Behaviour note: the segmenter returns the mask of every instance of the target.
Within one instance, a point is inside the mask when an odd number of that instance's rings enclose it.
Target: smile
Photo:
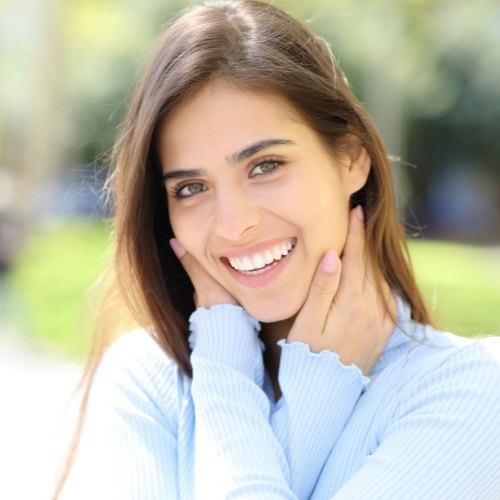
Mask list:
[[[232,268],[241,273],[255,275],[264,273],[276,265],[276,263],[284,258],[292,251],[295,246],[297,241],[294,237],[289,240],[273,246],[263,251],[247,256],[236,258],[228,258],[229,263]]]

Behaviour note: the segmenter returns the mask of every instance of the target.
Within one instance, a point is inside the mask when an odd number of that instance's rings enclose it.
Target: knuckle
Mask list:
[[[318,280],[312,284],[312,288],[315,294],[320,295],[333,295],[335,288],[333,280]]]

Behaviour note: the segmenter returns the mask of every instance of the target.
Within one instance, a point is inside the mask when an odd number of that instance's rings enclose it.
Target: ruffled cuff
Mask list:
[[[282,339],[278,344],[282,349],[279,373],[279,382],[283,397],[278,402],[272,417],[273,429],[286,452],[291,469],[292,487],[299,498],[309,498],[317,478],[328,456],[340,437],[369,379],[363,376],[358,367],[341,364],[338,354],[326,350],[319,353],[312,353],[306,343],[296,341],[289,343]]]
[[[318,353],[311,352],[308,345],[304,342],[294,341],[288,344],[284,338],[278,342],[282,350],[280,366],[280,385],[283,383],[304,393],[316,392],[321,389],[317,384],[330,391],[333,384],[351,394],[361,394],[366,388],[370,381],[355,364],[346,365],[341,362],[338,354],[332,351],[324,350]]]
[[[260,326],[259,322],[239,306],[226,304],[212,306],[210,309],[199,308],[190,316],[190,334],[188,339],[192,352],[192,357],[201,358],[228,366],[238,370],[253,378],[257,369],[262,363],[263,344],[258,337]]]

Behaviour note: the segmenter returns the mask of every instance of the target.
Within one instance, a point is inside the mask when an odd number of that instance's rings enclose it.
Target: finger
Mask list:
[[[297,340],[307,342],[314,350],[314,340],[313,335],[320,335],[323,331],[332,301],[337,291],[340,279],[341,263],[335,251],[329,250],[323,257],[314,275],[306,301],[298,314],[288,337],[289,341]]]
[[[393,311],[393,299],[391,290],[386,280],[380,271],[376,272],[376,267],[372,260],[368,258],[366,265],[366,271],[364,287],[364,300],[367,302],[372,301],[383,307],[383,308],[389,315],[394,316]]]
[[[177,239],[171,238],[170,244],[173,251],[179,259],[181,263],[188,275],[194,287],[194,301],[197,307],[204,307],[208,308],[216,304],[237,304],[236,300],[206,271],[192,255],[187,252]]]
[[[356,206],[350,213],[347,237],[342,256],[343,273],[342,273],[339,293],[341,297],[344,296],[349,299],[352,293],[361,294],[363,290],[366,272],[365,234],[363,210],[361,206]]]
[[[185,249],[176,238],[172,238],[170,241],[171,248],[180,261],[192,282],[195,289],[198,289],[205,284],[208,284],[212,279],[194,257],[190,254]]]
[[[363,290],[364,288],[364,294],[370,296],[377,295],[379,294],[379,290],[377,286],[377,281],[373,264],[371,258],[366,259],[365,270],[364,285]]]
[[[346,242],[344,248],[342,256],[342,260],[349,259],[357,261],[364,264],[365,256],[365,245],[364,216],[362,207],[359,205],[350,211],[349,223]]]
[[[176,238],[170,238],[169,242],[174,253],[180,261],[183,258],[186,253],[186,250],[180,243]]]

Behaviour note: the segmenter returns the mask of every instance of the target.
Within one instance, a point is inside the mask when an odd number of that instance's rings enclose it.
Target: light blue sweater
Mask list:
[[[343,366],[334,352],[311,353],[305,344],[280,342],[282,350],[279,377],[282,397],[275,403],[271,386],[264,369],[258,323],[238,306],[222,305],[195,311],[191,318],[193,380],[183,375],[147,332],[140,330],[121,337],[106,353],[98,370],[89,403],[87,420],[76,462],[67,485],[65,499],[147,500],[182,499],[304,499],[367,500],[414,499],[487,500],[500,498],[500,366],[493,354],[499,352],[499,339],[468,341],[411,321],[408,307],[398,300],[398,324],[369,379],[363,376],[356,366]]]

